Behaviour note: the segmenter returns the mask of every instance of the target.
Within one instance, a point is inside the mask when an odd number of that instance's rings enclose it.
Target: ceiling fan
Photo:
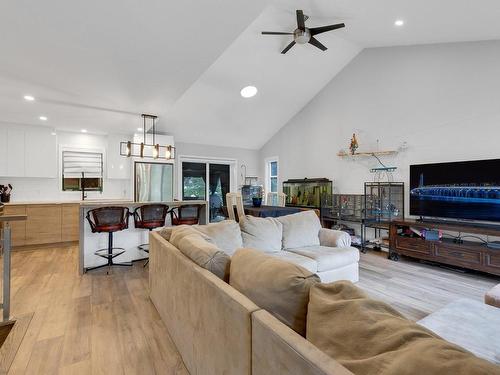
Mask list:
[[[309,28],[305,27],[305,22],[309,17],[305,15],[302,10],[296,10],[297,24],[297,29],[294,30],[294,32],[273,32],[263,31],[262,34],[265,35],[293,35],[294,40],[280,53],[284,54],[290,50],[295,44],[304,44],[308,43],[322,50],[322,51],[326,51],[328,48],[318,41],[314,36],[325,32],[334,30],[339,29],[345,27],[345,23],[341,23],[332,25]]]

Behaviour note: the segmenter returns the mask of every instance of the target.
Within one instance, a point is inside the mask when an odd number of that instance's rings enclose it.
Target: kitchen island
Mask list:
[[[138,207],[147,204],[159,203],[168,205],[170,208],[185,205],[197,204],[201,205],[200,224],[206,224],[208,221],[207,201],[184,201],[162,202],[138,202],[109,200],[111,201],[85,201],[80,203],[80,211],[79,215],[80,219],[79,262],[79,271],[82,275],[87,268],[98,266],[106,263],[106,260],[94,254],[99,249],[106,248],[108,244],[108,233],[92,233],[90,226],[86,218],[87,213],[93,209],[112,206],[127,207],[131,213]],[[139,245],[149,242],[149,231],[144,229],[135,229],[133,217],[130,217],[128,229],[114,233],[114,247],[120,247],[125,249],[125,253],[118,256],[113,260],[117,263],[130,262],[146,259],[148,255],[147,253],[138,249]],[[167,226],[169,221],[169,217],[167,217]]]

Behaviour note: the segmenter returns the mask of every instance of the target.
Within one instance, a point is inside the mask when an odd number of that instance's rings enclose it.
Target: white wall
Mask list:
[[[5,184],[9,183],[13,185],[13,189],[11,201],[38,201],[61,200],[77,200],[81,199],[81,192],[63,192],[61,188],[61,172],[59,166],[58,171],[58,178],[26,178],[0,177],[0,184]],[[77,148],[107,150],[107,136],[65,132],[57,132],[57,139],[58,148],[66,146]],[[129,180],[118,180],[104,179],[103,184],[103,192],[88,192],[88,198],[131,199],[132,195],[131,188]],[[60,153],[58,149],[58,161],[60,158]],[[39,156],[43,159],[43,154]]]
[[[343,193],[363,193],[363,181],[371,181],[373,177],[368,170],[378,164],[373,158],[351,160],[338,158],[337,153],[340,149],[347,149],[353,132],[357,134],[361,151],[373,151],[376,147],[376,140],[380,139],[380,149],[396,149],[404,142],[408,142],[408,149],[393,157],[382,157],[385,164],[398,166],[394,179],[408,183],[409,165],[414,163],[437,162],[491,158],[500,158],[500,41],[486,42],[441,44],[420,46],[365,49],[311,101],[307,106],[272,138],[260,151],[260,170],[263,175],[265,157],[280,156],[280,179],[311,177],[327,177],[335,180],[335,191]],[[408,187],[406,193],[408,202]]]

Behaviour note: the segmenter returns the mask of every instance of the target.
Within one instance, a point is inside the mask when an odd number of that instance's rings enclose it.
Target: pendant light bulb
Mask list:
[[[159,144],[156,144],[154,147],[153,152],[153,156],[156,160],[159,156]]]
[[[168,146],[165,152],[165,158],[167,159],[171,159],[171,146]]]
[[[126,156],[129,157],[131,156],[131,141],[129,141],[127,142],[126,151]]]

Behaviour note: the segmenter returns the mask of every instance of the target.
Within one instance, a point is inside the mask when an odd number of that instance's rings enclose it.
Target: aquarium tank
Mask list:
[[[310,179],[306,178],[304,179],[291,179],[283,182],[283,191],[286,195],[286,206],[296,207],[313,208],[321,209],[321,198],[325,195],[331,195],[333,187],[332,185],[332,181],[326,178],[312,178]]]

